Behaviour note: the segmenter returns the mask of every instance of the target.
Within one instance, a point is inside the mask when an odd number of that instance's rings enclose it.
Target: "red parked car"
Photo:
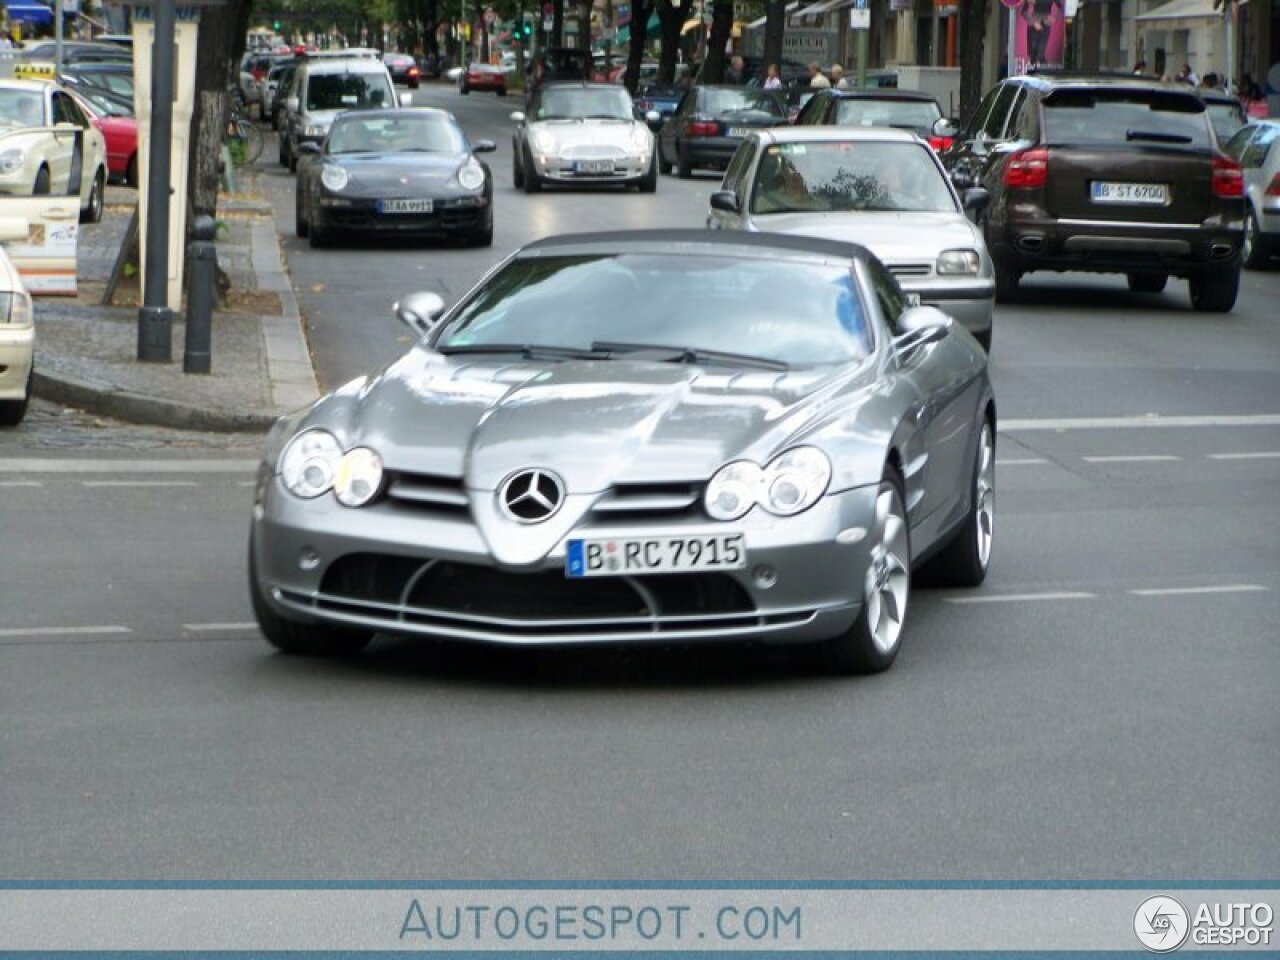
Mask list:
[[[471,63],[459,77],[459,90],[461,94],[467,94],[473,90],[495,91],[500,96],[506,96],[507,92],[506,83],[506,75],[499,66],[482,63]]]
[[[108,171],[111,177],[136,187],[138,178],[137,153],[138,130],[131,106],[124,100],[106,93],[87,88],[76,88],[69,91],[76,101],[103,135],[106,147]]]

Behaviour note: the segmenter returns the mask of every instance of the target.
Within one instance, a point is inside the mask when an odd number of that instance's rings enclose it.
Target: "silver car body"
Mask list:
[[[985,352],[965,331],[934,309],[917,307],[941,326],[897,336],[885,311],[902,296],[882,266],[861,248],[816,239],[691,231],[637,231],[549,238],[515,252],[443,317],[435,336],[481,298],[495,275],[553,257],[754,258],[751,263],[818,265],[845,277],[868,324],[869,352],[857,361],[765,370],[729,363],[667,362],[638,358],[544,360],[439,352],[429,336],[387,368],[347,384],[275,426],[268,439],[257,482],[251,541],[252,589],[271,615],[304,624],[508,644],[646,643],[725,640],[818,641],[848,630],[864,604],[862,585],[872,571],[877,490],[888,469],[900,469],[912,556],[918,560],[945,546],[971,513],[975,452],[980,434],[993,437],[995,411]],[[725,573],[569,579],[565,568],[571,539],[709,536],[741,533],[749,563]],[[749,460],[762,465],[799,445],[820,448],[832,463],[831,480],[812,507],[786,518],[756,507],[734,521],[712,520],[702,500],[708,480],[727,464]],[[331,492],[306,500],[289,491],[281,475],[282,453],[293,439],[317,428],[330,432],[344,450],[367,446],[380,455],[386,479],[377,498],[361,507],[344,507]],[[562,497],[541,523],[517,520],[512,505],[549,476],[560,478]],[[566,325],[595,306],[571,293],[553,312]],[[691,308],[715,312],[715,294]],[[785,332],[786,312],[770,315]]]
[[[981,231],[967,216],[945,172],[926,142],[911,133],[887,128],[861,129],[804,126],[773,128],[752,132],[744,141],[726,173],[720,189],[736,194],[739,212],[710,209],[706,225],[712,229],[763,231],[805,235],[861,244],[875,254],[898,280],[904,291],[920,295],[921,301],[947,312],[985,342],[989,342],[994,306],[994,271]],[[944,211],[872,211],[752,213],[752,196],[760,163],[771,147],[812,143],[900,143],[927,152],[941,184],[945,186],[953,207]],[[976,250],[980,262],[976,276],[947,276],[939,274],[937,264],[943,250]]]
[[[517,125],[513,140],[513,155],[517,160],[528,157],[537,176],[546,181],[566,183],[634,183],[650,172],[654,162],[654,136],[644,122],[634,119],[629,95],[623,87],[611,84],[547,84],[532,96],[528,113],[512,114]],[[626,99],[626,107],[617,118],[574,116],[539,119],[541,103],[566,92]]]
[[[1241,163],[1244,178],[1248,213],[1254,217],[1257,227],[1257,239],[1250,238],[1250,242],[1261,242],[1266,252],[1280,252],[1280,119],[1258,119],[1236,133],[1225,150]],[[1248,230],[1253,231],[1253,224],[1248,224]]]

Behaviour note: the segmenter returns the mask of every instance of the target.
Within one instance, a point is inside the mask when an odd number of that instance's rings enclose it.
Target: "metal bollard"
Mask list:
[[[192,226],[193,240],[188,247],[187,258],[188,280],[186,330],[183,368],[185,373],[207,374],[211,372],[211,321],[216,291],[216,249],[213,241],[216,234],[216,222],[209,216],[195,217]]]

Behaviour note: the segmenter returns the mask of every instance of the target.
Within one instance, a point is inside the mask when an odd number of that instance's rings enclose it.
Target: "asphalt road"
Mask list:
[[[988,585],[972,593],[917,591],[902,654],[889,674],[855,681],[822,676],[802,659],[767,650],[517,652],[382,641],[355,663],[308,662],[272,654],[250,626],[244,558],[255,441],[127,427],[40,407],[25,426],[0,438],[0,843],[3,879],[1051,879],[1274,879],[1280,858],[1280,707],[1276,625],[1280,622],[1280,271],[1248,273],[1236,312],[1212,318],[1190,312],[1183,282],[1158,297],[1130,295],[1116,278],[1031,277],[1022,303],[998,310],[993,368],[1000,411],[997,548]],[[469,134],[498,140],[498,233],[493,251],[385,247],[311,252],[292,238],[285,243],[323,381],[331,387],[396,355],[406,341],[386,310],[396,295],[426,287],[455,297],[515,244],[555,231],[648,225],[699,225],[715,178],[663,179],[656,197],[571,191],[526,197],[510,187],[509,113],[519,101],[433,89],[418,99],[456,107]],[[273,175],[268,188],[282,211],[293,209],[289,179]]]

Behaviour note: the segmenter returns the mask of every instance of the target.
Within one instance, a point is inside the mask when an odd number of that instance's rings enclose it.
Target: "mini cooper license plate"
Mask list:
[[[573,167],[574,172],[580,174],[611,174],[614,169],[614,164],[612,160],[604,159],[606,160],[583,160],[574,162]]]
[[[1092,181],[1092,202],[1100,204],[1133,205],[1165,205],[1168,201],[1168,190],[1166,184],[1135,183]]]
[[[409,214],[432,213],[434,206],[432,199],[386,199],[378,201],[377,211],[382,214]]]
[[[748,563],[742,533],[698,536],[635,538],[576,539],[568,541],[565,572],[567,577],[619,576],[744,569]]]

